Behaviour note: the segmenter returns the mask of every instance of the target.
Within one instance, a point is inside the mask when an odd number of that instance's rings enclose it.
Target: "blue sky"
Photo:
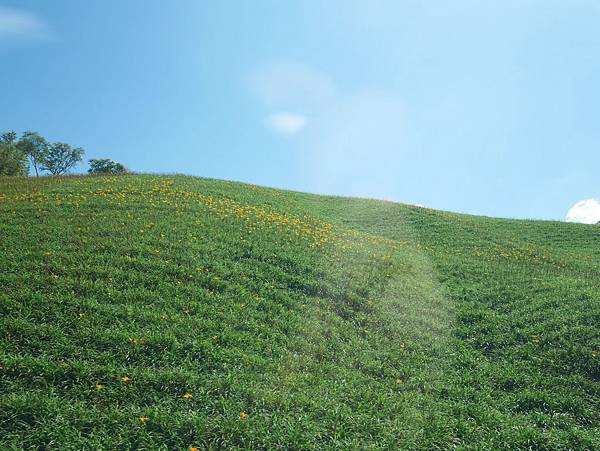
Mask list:
[[[410,1],[150,1],[0,0],[0,83],[2,90],[0,129],[35,130],[50,139],[84,147],[88,158],[109,157],[142,172],[177,172],[312,192],[376,197],[448,210],[496,216],[563,219],[568,209],[578,201],[600,197],[600,82],[600,3],[594,0]],[[589,202],[584,207],[600,215],[600,206]]]

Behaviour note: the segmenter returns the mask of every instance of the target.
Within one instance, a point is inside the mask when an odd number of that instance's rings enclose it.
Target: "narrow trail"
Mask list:
[[[397,240],[364,232],[365,226],[378,222],[378,215],[366,216],[361,210],[346,209],[334,227],[356,234],[353,240],[354,250],[334,248],[323,254],[319,265],[328,268],[328,277],[339,282],[338,297],[350,296],[361,286],[371,286],[367,302],[370,308],[354,322],[355,331],[343,327],[343,319],[331,314],[337,310],[333,297],[311,306],[305,310],[301,329],[291,341],[289,354],[283,359],[279,374],[280,383],[287,386],[293,395],[320,401],[307,406],[316,417],[323,406],[323,399],[332,398],[331,408],[341,408],[339,422],[346,421],[351,415],[357,423],[356,432],[362,427],[373,427],[374,421],[392,425],[396,432],[383,440],[397,448],[409,449],[422,446],[427,430],[435,426],[435,419],[439,414],[436,403],[452,363],[450,356],[455,345],[452,330],[455,314],[429,258],[422,248],[410,223],[406,219],[396,223]],[[364,386],[355,383],[345,387],[341,400],[339,386],[344,387],[349,378],[344,373],[326,371],[328,361],[339,370],[340,364],[350,373],[360,373]],[[374,390],[380,391],[373,399],[374,403],[364,413],[370,424],[360,424],[361,410],[365,409],[360,396],[372,396]],[[323,435],[333,434],[331,445],[335,447],[335,424],[323,427]],[[323,203],[320,219],[327,220],[335,216],[326,210],[332,203]],[[360,246],[360,239],[379,243],[367,249]],[[377,397],[393,398],[392,408],[386,403],[377,403]],[[388,263],[383,267],[376,265],[380,260]],[[356,329],[362,329],[356,340]],[[328,347],[335,342],[335,349]]]

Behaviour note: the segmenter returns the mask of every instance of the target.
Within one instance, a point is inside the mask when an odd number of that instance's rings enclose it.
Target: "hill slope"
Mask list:
[[[493,219],[454,214],[380,201],[317,196],[183,176],[127,176],[23,179],[0,178],[0,448],[107,449],[279,448],[600,448],[600,227],[571,224]]]

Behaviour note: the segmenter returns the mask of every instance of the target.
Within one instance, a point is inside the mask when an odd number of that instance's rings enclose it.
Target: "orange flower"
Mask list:
[[[183,395],[181,396],[185,399],[190,399],[193,395],[191,393],[187,392]]]

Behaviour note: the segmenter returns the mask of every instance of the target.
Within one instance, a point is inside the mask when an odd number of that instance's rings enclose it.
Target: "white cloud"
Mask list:
[[[566,222],[572,222],[588,224],[595,224],[600,222],[600,202],[593,198],[590,199],[578,201],[575,205],[570,208],[566,216]]]
[[[304,115],[288,112],[281,112],[269,115],[265,122],[270,128],[279,133],[287,135],[291,135],[296,134],[303,130],[307,124],[307,119]]]
[[[46,27],[44,22],[40,18],[33,14],[25,11],[4,7],[0,7],[0,39],[19,38],[30,38],[43,37],[46,31]]]

